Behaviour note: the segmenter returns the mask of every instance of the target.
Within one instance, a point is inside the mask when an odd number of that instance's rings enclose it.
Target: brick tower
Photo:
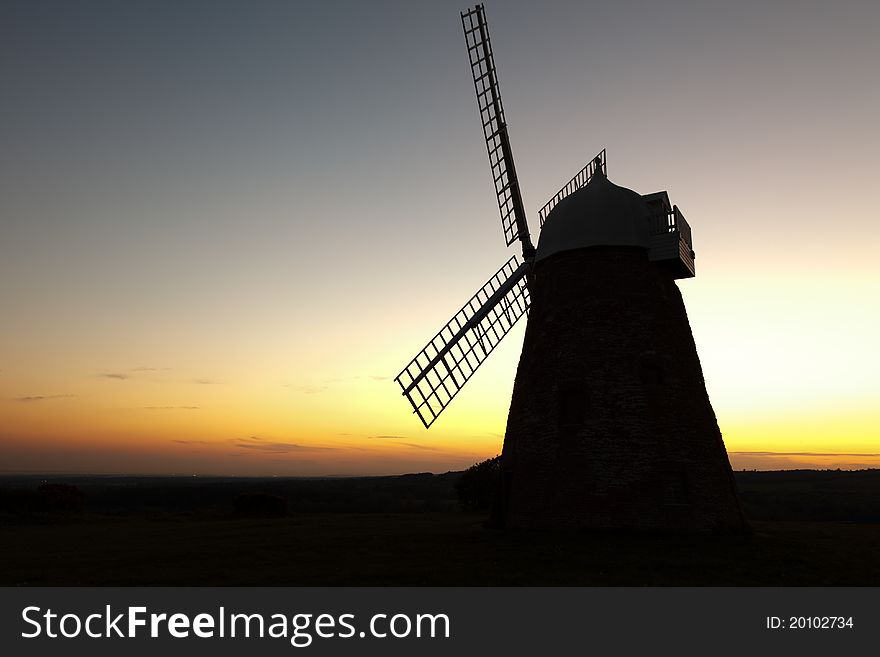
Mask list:
[[[531,307],[513,393],[502,455],[502,495],[494,517],[505,526],[609,529],[738,531],[747,529],[723,441],[708,396],[687,315],[675,279],[694,276],[690,230],[677,207],[670,207],[666,192],[643,196],[609,182],[599,166],[588,184],[560,201],[545,219],[529,284]]]

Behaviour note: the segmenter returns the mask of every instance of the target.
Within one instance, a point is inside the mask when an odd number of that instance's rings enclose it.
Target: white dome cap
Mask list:
[[[538,261],[560,252],[594,246],[637,246],[649,249],[650,210],[640,195],[632,190],[611,183],[599,167],[588,184],[560,201],[549,214],[542,228],[536,255]]]

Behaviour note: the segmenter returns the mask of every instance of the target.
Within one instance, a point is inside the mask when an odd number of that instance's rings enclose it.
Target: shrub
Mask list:
[[[57,483],[42,483],[37,489],[40,501],[40,505],[42,509],[48,512],[66,514],[78,512],[82,509],[85,497],[81,490],[77,487],[72,485]]]
[[[461,507],[466,510],[475,510],[486,511],[491,508],[499,482],[500,473],[501,457],[497,456],[476,464],[464,471],[455,486],[456,491]]]

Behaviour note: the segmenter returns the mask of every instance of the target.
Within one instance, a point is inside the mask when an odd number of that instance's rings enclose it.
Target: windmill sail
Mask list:
[[[500,269],[489,280],[413,359],[395,379],[426,428],[430,426],[529,307],[529,298],[526,275],[529,269],[528,263],[519,264],[514,256]]]
[[[545,221],[551,210],[563,199],[587,184],[591,179],[596,170],[600,167],[607,176],[606,155],[605,149],[604,149],[581,170],[553,197],[543,206],[539,212],[540,226],[543,227]]]
[[[510,247],[518,238],[522,243],[524,257],[531,258],[535,252],[531,242],[508,134],[483,5],[479,5],[461,14],[468,55],[473,77],[480,115],[499,207],[506,244]]]

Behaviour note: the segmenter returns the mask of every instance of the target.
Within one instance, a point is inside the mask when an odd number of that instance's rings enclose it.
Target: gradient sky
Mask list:
[[[499,453],[524,324],[514,330],[430,431],[424,430],[391,378],[512,252],[504,247],[461,31],[458,2],[5,2],[0,13],[0,471],[319,475],[444,471]],[[596,153],[607,147],[609,178],[643,193],[666,189],[693,226],[698,276],[681,284],[715,411],[735,468],[862,467],[880,465],[880,211],[878,207],[880,4],[873,2],[747,2],[489,2],[486,7],[516,162],[529,217]]]

